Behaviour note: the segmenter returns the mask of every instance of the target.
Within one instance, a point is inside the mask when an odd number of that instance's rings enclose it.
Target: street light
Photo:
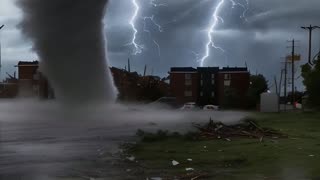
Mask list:
[[[309,27],[301,27],[302,29],[309,30],[309,50],[308,63],[311,65],[313,65],[313,62],[311,62],[311,55],[312,41],[312,31],[315,29],[320,28],[319,26],[314,26],[310,25]]]

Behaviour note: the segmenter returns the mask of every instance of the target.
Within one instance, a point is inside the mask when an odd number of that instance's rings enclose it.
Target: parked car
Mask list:
[[[219,106],[213,105],[205,105],[203,108],[203,110],[210,111],[215,111],[219,110]]]
[[[189,103],[185,103],[182,108],[179,109],[183,110],[197,110],[198,108],[195,102],[187,102]]]
[[[176,98],[174,97],[164,97],[160,98],[157,100],[151,103],[150,104],[150,105],[159,106],[164,107],[162,108],[176,109],[180,107],[176,101]]]

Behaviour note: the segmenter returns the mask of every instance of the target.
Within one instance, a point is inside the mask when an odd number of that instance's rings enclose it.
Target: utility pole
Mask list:
[[[283,77],[284,69],[281,69],[281,72],[279,84],[279,95],[281,98],[282,87],[282,83]]]
[[[147,66],[148,65],[145,65],[144,70],[143,76],[145,77],[146,76]]]
[[[281,69],[281,72],[279,84],[279,112],[281,112],[281,101],[282,87],[282,83],[283,77],[284,69]]]
[[[312,51],[311,53],[312,45],[312,31],[315,29],[320,28],[319,26],[314,26],[310,25],[309,27],[301,27],[301,28],[309,31],[309,50],[308,59],[308,63],[311,65],[313,65],[313,62],[311,61]]]
[[[292,104],[294,107],[295,99],[295,61],[294,63],[295,59],[295,41],[293,38],[292,43]]]
[[[1,81],[1,76],[2,62],[2,58],[1,45],[1,38],[0,40],[0,79]],[[5,26],[3,25],[1,25],[0,28],[0,30]]]
[[[292,94],[291,94],[292,96],[290,101],[293,106],[294,109],[296,107],[294,106],[295,100],[295,61],[299,61],[301,57],[301,55],[297,54],[296,56],[295,51],[295,43],[298,42],[294,39],[290,41],[287,41],[291,43],[291,46],[287,47],[292,49],[291,54],[291,55],[286,56],[286,70],[287,68],[287,63],[291,63],[291,70],[292,76],[291,74],[291,79],[292,91],[291,89]]]
[[[278,98],[278,112],[280,112],[280,100],[279,102],[280,98],[280,93],[281,93],[278,88],[277,79],[276,75],[274,78],[274,80],[276,91]]]
[[[274,80],[276,91],[276,92],[278,95],[279,97],[279,91],[278,87],[277,78],[278,77],[274,76]]]
[[[130,59],[128,57],[128,72],[130,73],[131,72],[131,68]]]
[[[284,77],[285,75],[284,80],[284,94],[285,106],[284,107],[286,112],[287,106],[287,60],[285,60],[285,64]]]

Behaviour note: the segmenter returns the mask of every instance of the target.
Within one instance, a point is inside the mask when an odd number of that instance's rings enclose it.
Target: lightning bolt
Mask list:
[[[131,26],[133,31],[133,35],[132,40],[130,44],[134,46],[135,49],[133,54],[136,55],[142,53],[143,47],[144,46],[140,45],[136,42],[137,38],[138,31],[135,24],[140,10],[140,6],[138,4],[136,0],[132,0],[132,3],[134,7],[134,13],[129,23]]]
[[[159,58],[161,55],[161,51],[160,46],[157,41],[153,40],[154,44],[157,46]]]
[[[194,58],[199,59],[200,55],[201,54],[194,52],[196,51],[191,51],[191,53],[196,57]]]
[[[150,32],[146,27],[146,20],[150,20],[158,29],[159,32],[163,32],[162,26],[155,21],[154,19],[154,15],[153,15],[149,17],[147,16],[143,18],[144,20],[144,30],[145,32],[149,32],[150,34]]]
[[[147,20],[149,20],[156,28],[157,26],[157,28],[160,33],[163,32],[163,29],[161,25],[155,21],[154,16],[154,15],[150,16],[145,16],[143,19],[144,23],[144,27],[143,30],[148,33],[149,33],[151,39],[151,33],[149,29],[147,27]],[[161,51],[159,43],[154,39],[152,39],[153,43],[156,45],[158,52],[159,58],[161,55]],[[168,6],[165,4],[157,4],[155,1],[157,0],[151,0],[150,3],[152,6],[158,8],[156,7],[163,6]]]
[[[150,16],[152,17],[146,17],[142,18],[144,19],[144,31],[148,33],[149,33],[149,34],[151,38],[151,33],[149,29],[147,29],[147,20],[150,20],[154,26],[156,26],[159,32],[163,32],[162,26],[155,21],[154,19],[154,15]],[[159,58],[161,55],[161,51],[159,43],[154,39],[153,38],[153,42],[156,46],[158,51]]]
[[[137,36],[139,32],[137,27],[136,26],[136,22],[138,18],[140,11],[140,7],[136,0],[131,0],[132,3],[134,7],[134,12],[131,19],[130,19],[129,23],[132,29],[133,33],[132,39],[129,45],[133,45],[134,49],[134,53],[132,54],[136,55],[142,53],[142,52],[144,48],[143,46],[137,43]],[[150,30],[147,29],[147,20],[148,20],[153,23],[152,24],[156,26],[159,32],[163,32],[162,26],[155,21],[154,19],[154,15],[150,16],[147,16],[143,17],[144,25],[143,30],[148,33],[151,37],[151,33]],[[166,6],[168,6],[165,4],[159,4],[155,2],[157,0],[151,0],[150,3],[153,7]],[[159,57],[161,53],[159,44],[153,39],[153,43],[157,46]]]
[[[236,8],[234,7],[238,6],[242,8],[243,8],[243,12],[241,16],[239,17],[242,19],[243,19],[248,22],[247,17],[246,19],[246,14],[249,9],[248,6],[249,8],[249,0],[245,0],[246,4],[246,5],[240,3],[235,1],[236,0],[230,0],[230,1],[232,4],[232,8]]]
[[[224,23],[224,22],[223,18],[219,16],[220,12],[224,5],[226,1],[227,0],[219,0],[219,1],[215,8],[214,9],[213,15],[207,30],[207,35],[208,41],[206,44],[205,52],[204,56],[200,59],[198,61],[200,62],[200,66],[203,67],[206,60],[210,55],[210,53],[211,47],[212,47],[223,52],[225,52],[225,50],[220,47],[216,46],[214,40],[213,35],[218,24],[220,20],[220,22]],[[231,4],[232,4],[232,8],[234,8],[237,6],[239,6],[243,8],[244,10],[240,18],[245,20],[246,21],[247,21],[246,16],[247,11],[249,10],[248,5],[249,7],[249,0],[244,0],[246,1],[246,5],[244,5],[240,3],[235,0],[230,0]]]
[[[161,3],[163,4],[159,3],[159,4],[154,1],[158,1],[156,0],[151,0],[150,3],[152,6],[156,7],[163,6],[167,6],[167,4]]]
[[[219,19],[223,19],[219,16],[219,14],[225,2],[225,0],[220,0],[217,6],[215,7],[214,12],[212,16],[212,20],[207,30],[208,41],[206,45],[205,54],[199,61],[200,61],[200,66],[203,67],[204,65],[205,60],[210,56],[210,47],[212,47],[216,49],[220,50],[223,52],[225,52],[222,48],[215,45],[212,34],[215,32],[215,29],[219,22]]]

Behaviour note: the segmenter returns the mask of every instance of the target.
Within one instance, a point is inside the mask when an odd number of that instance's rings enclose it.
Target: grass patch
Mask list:
[[[180,174],[186,174],[185,168],[194,168],[196,172],[204,172],[208,174],[207,179],[310,179],[316,179],[320,177],[320,113],[286,113],[282,114],[256,114],[252,116],[261,127],[272,128],[290,136],[286,139],[266,139],[261,143],[256,139],[252,139],[234,138],[231,142],[219,140],[195,140],[192,133],[183,135],[166,131],[158,131],[158,133],[150,134],[140,131],[141,142],[137,144],[131,149],[129,153],[135,156],[143,169],[143,176],[148,177],[173,177]],[[175,160],[181,163],[177,166],[172,166],[171,161]],[[187,160],[192,158],[192,161]]]

